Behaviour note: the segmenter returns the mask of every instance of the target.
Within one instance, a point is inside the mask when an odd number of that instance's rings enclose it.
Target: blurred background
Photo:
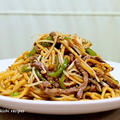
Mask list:
[[[97,51],[105,60],[120,62],[120,58],[119,54],[120,50],[120,0],[0,0],[0,59],[10,58],[14,58],[19,56],[23,52],[30,49],[35,39],[35,37],[33,40],[32,36],[36,36],[35,35],[53,31],[57,31],[65,33],[69,33],[73,34],[76,33],[81,37],[85,38],[93,43],[93,49]]]

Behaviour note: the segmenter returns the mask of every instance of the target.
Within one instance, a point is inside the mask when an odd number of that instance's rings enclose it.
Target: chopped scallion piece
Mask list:
[[[89,55],[93,56],[97,56],[96,52],[89,48],[87,48],[86,51]]]
[[[47,47],[51,46],[52,44],[47,42],[44,42],[43,41],[42,46]],[[51,36],[47,36],[49,37],[45,38],[45,40],[53,40],[53,37]]]
[[[33,69],[29,68],[29,66],[27,65],[25,65],[21,67],[21,72],[29,72]]]
[[[66,89],[65,84],[64,86],[65,76],[63,73],[62,76],[59,81],[60,86],[62,89]]]
[[[64,39],[68,40],[72,40],[70,37],[66,37],[65,35]]]
[[[36,50],[34,46],[32,50],[31,50],[27,56],[28,57],[33,56],[36,52]]]
[[[53,77],[57,77],[61,75],[64,69],[65,70],[67,68],[68,64],[68,60],[69,59],[65,58],[64,63],[61,65],[60,69],[59,69],[55,72],[49,72],[49,74],[48,72],[49,76]]]
[[[53,37],[51,36],[49,36],[45,39],[48,40],[53,40]]]
[[[14,96],[12,97],[17,96],[20,94],[17,92],[13,92],[13,94],[12,92],[10,96]]]
[[[43,81],[47,81],[46,80],[40,73],[36,68],[35,72],[39,79]]]

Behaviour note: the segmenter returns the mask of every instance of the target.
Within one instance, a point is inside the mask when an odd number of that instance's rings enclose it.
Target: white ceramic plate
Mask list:
[[[39,101],[25,100],[17,99],[1,96],[0,97],[0,106],[3,107],[13,109],[21,110],[25,110],[25,112],[37,113],[46,114],[81,114],[92,113],[106,111],[115,109],[120,108],[120,97],[116,98],[101,100],[82,101],[71,101],[73,102],[63,101],[60,102],[56,101]],[[115,69],[112,73],[112,74],[116,79],[120,81],[120,63],[110,62],[108,62],[109,64],[115,68]],[[6,69],[7,67],[13,63],[14,59],[9,59],[5,60],[0,60],[0,71],[2,71]]]

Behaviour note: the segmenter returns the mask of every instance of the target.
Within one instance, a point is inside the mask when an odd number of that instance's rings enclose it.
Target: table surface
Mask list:
[[[44,115],[40,114],[24,113],[18,113],[20,114],[16,113],[0,113],[0,120],[120,120],[120,109],[118,110],[114,110],[105,112],[92,114],[78,115],[63,115],[65,116],[61,115]]]

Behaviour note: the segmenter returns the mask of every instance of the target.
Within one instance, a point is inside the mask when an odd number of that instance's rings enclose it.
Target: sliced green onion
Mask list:
[[[29,68],[29,66],[27,65],[25,65],[21,67],[21,72],[29,72],[33,69]]]
[[[119,81],[115,79],[113,79],[113,80],[119,84]]]
[[[14,96],[12,97],[17,96],[20,94],[17,92],[13,92],[13,94],[12,92],[10,96]]]
[[[66,37],[65,35],[64,39],[68,40],[72,40],[70,37]]]
[[[45,39],[48,40],[53,40],[53,37],[51,36],[49,36]]]
[[[63,73],[62,76],[59,81],[60,86],[62,89],[66,89],[65,84],[64,86],[65,76]]]
[[[28,57],[33,56],[36,52],[36,50],[34,46],[33,48],[27,56]]]
[[[47,47],[51,46],[52,44],[53,43],[44,42],[43,41],[42,46]],[[45,40],[53,40],[53,37],[51,36],[47,36],[49,37],[45,38]]]
[[[46,80],[40,73],[36,68],[35,71],[35,72],[39,79],[43,80],[41,81],[46,81]]]
[[[47,73],[49,74],[49,76],[53,77],[57,77],[61,75],[63,71],[64,70],[65,70],[68,65],[68,60],[69,59],[65,58],[64,62],[60,68],[60,69],[55,72],[51,72]]]
[[[55,59],[55,70],[56,72],[59,68],[60,63],[59,62],[58,56],[56,56]]]
[[[55,81],[51,81],[53,80],[49,81],[51,84],[54,84]]]
[[[89,55],[93,56],[97,56],[96,52],[89,48],[87,48],[86,51]]]
[[[50,47],[52,44],[47,42],[43,42],[42,45],[42,46],[46,47]]]

